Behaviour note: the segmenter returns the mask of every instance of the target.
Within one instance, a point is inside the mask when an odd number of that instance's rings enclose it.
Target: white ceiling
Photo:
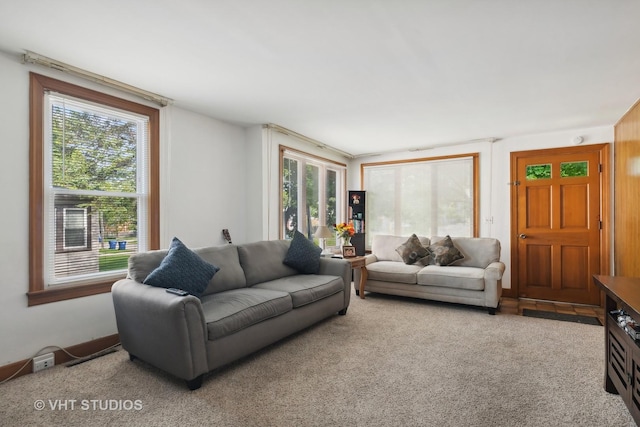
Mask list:
[[[242,125],[274,123],[355,155],[565,129],[613,125],[640,96],[640,0],[173,0],[48,1],[36,0],[1,0],[0,5],[0,50],[18,55],[27,50],[172,98],[176,106]]]

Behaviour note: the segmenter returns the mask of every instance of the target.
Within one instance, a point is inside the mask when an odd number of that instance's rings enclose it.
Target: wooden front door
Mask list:
[[[596,305],[600,303],[600,291],[593,285],[592,274],[600,274],[601,258],[600,243],[602,222],[601,213],[601,183],[602,159],[601,146],[585,146],[560,149],[512,153],[512,173],[513,183],[512,204],[515,236],[512,242],[514,273],[518,297],[555,301]]]

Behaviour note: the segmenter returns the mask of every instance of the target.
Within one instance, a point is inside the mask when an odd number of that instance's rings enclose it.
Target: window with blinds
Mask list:
[[[45,262],[46,286],[52,286],[122,275],[126,268],[130,254],[146,249],[145,197],[148,191],[148,118],[127,112],[94,104],[55,93],[47,93],[44,100],[44,168]]]
[[[29,289],[27,299],[30,306],[109,292],[115,280],[125,277],[129,257],[136,252],[159,248],[159,133],[160,111],[153,107],[31,72],[29,96],[29,151]]]
[[[477,153],[462,156],[406,161],[362,164],[363,189],[367,191],[367,247],[371,245],[371,236],[378,234],[409,236],[414,233],[420,236],[475,236],[478,213],[477,188]]]

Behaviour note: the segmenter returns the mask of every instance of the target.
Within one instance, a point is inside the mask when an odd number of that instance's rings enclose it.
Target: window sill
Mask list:
[[[28,301],[28,306],[32,306],[89,296],[110,292],[115,279],[110,281],[97,283],[86,285],[78,285],[56,286],[56,287],[44,290],[32,291],[27,293]]]

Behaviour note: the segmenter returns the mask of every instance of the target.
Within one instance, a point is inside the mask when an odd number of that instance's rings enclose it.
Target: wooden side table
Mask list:
[[[365,299],[364,291],[365,285],[368,275],[365,258],[364,256],[358,256],[354,257],[342,258],[347,261],[351,264],[351,268],[354,270],[359,268],[361,273],[360,277],[359,288],[359,295],[361,299]]]

